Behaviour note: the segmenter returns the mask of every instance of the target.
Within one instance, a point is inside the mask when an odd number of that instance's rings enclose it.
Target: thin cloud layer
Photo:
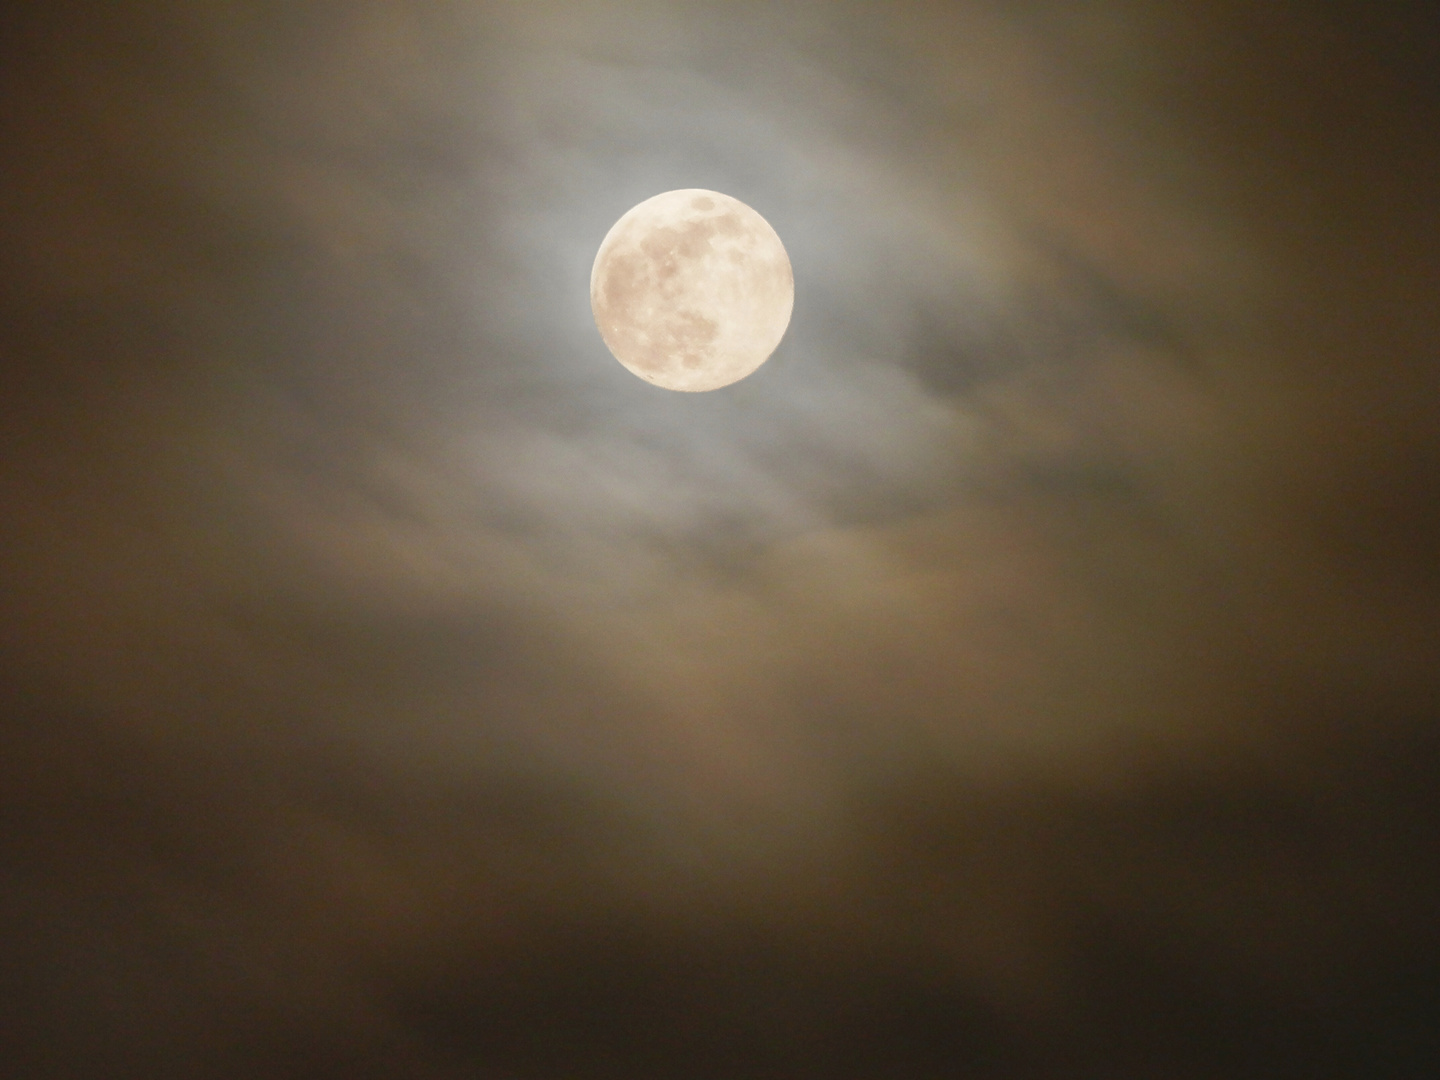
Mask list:
[[[74,6],[26,8],[5,39],[0,275],[2,829],[7,1054],[28,1075],[341,1076],[897,1076],[1413,1075],[1434,1057],[1436,599],[1433,139],[1414,28],[1425,17],[1119,2],[1073,11],[1049,4],[454,3]],[[591,323],[587,284],[596,246],[621,212],[679,186],[723,190],[759,209],[784,240],[796,275],[795,316],[778,353],[750,379],[710,395],[664,393],[614,363]]]

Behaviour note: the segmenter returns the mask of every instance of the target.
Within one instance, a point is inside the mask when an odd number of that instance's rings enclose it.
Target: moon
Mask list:
[[[600,245],[591,274],[591,304],[597,327],[610,352],[631,372],[657,386],[676,391],[707,391],[727,386],[751,374],[769,358],[785,334],[793,308],[794,291],[792,267],[779,236],[760,214],[734,197],[704,189],[684,189],[661,193],[633,207],[616,222]]]

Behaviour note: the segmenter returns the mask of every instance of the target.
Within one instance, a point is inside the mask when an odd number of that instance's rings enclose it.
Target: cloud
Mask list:
[[[362,1076],[811,1074],[1400,1075],[1433,1058],[1435,673],[1433,217],[1423,213],[1431,101],[1404,92],[1415,60],[1383,25],[1289,7],[1002,4],[427,3],[30,7],[17,20],[0,73],[7,152],[0,265],[0,505],[0,793],[10,1057],[34,1074]],[[614,219],[655,192],[694,185],[729,192],[760,210],[787,243],[797,300],[787,340],[755,376],[715,394],[672,395],[638,381],[608,356],[587,310],[589,263]]]

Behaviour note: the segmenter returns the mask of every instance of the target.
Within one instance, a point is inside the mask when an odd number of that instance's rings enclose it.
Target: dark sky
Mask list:
[[[1433,1077],[1440,1063],[1440,30],[1425,4],[962,0],[946,3],[395,0],[63,2],[13,5],[0,20],[0,1061],[13,1077],[824,1080]],[[755,376],[713,394],[674,394],[643,383],[610,358],[589,315],[589,266],[610,224],[641,199],[681,186],[723,190],[759,210],[787,244],[797,293],[788,337]]]

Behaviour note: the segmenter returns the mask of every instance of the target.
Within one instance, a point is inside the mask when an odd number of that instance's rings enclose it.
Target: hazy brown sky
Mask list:
[[[0,1054],[21,1077],[651,1078],[1423,1077],[1440,1064],[1440,417],[1439,26],[1423,4],[1164,2],[743,3],[194,1],[24,4],[0,28]],[[786,242],[797,285],[791,330],[770,363],[733,388],[692,396],[650,387],[609,357],[588,310],[590,261],[610,224],[641,199],[680,186],[719,189],[757,208]]]

